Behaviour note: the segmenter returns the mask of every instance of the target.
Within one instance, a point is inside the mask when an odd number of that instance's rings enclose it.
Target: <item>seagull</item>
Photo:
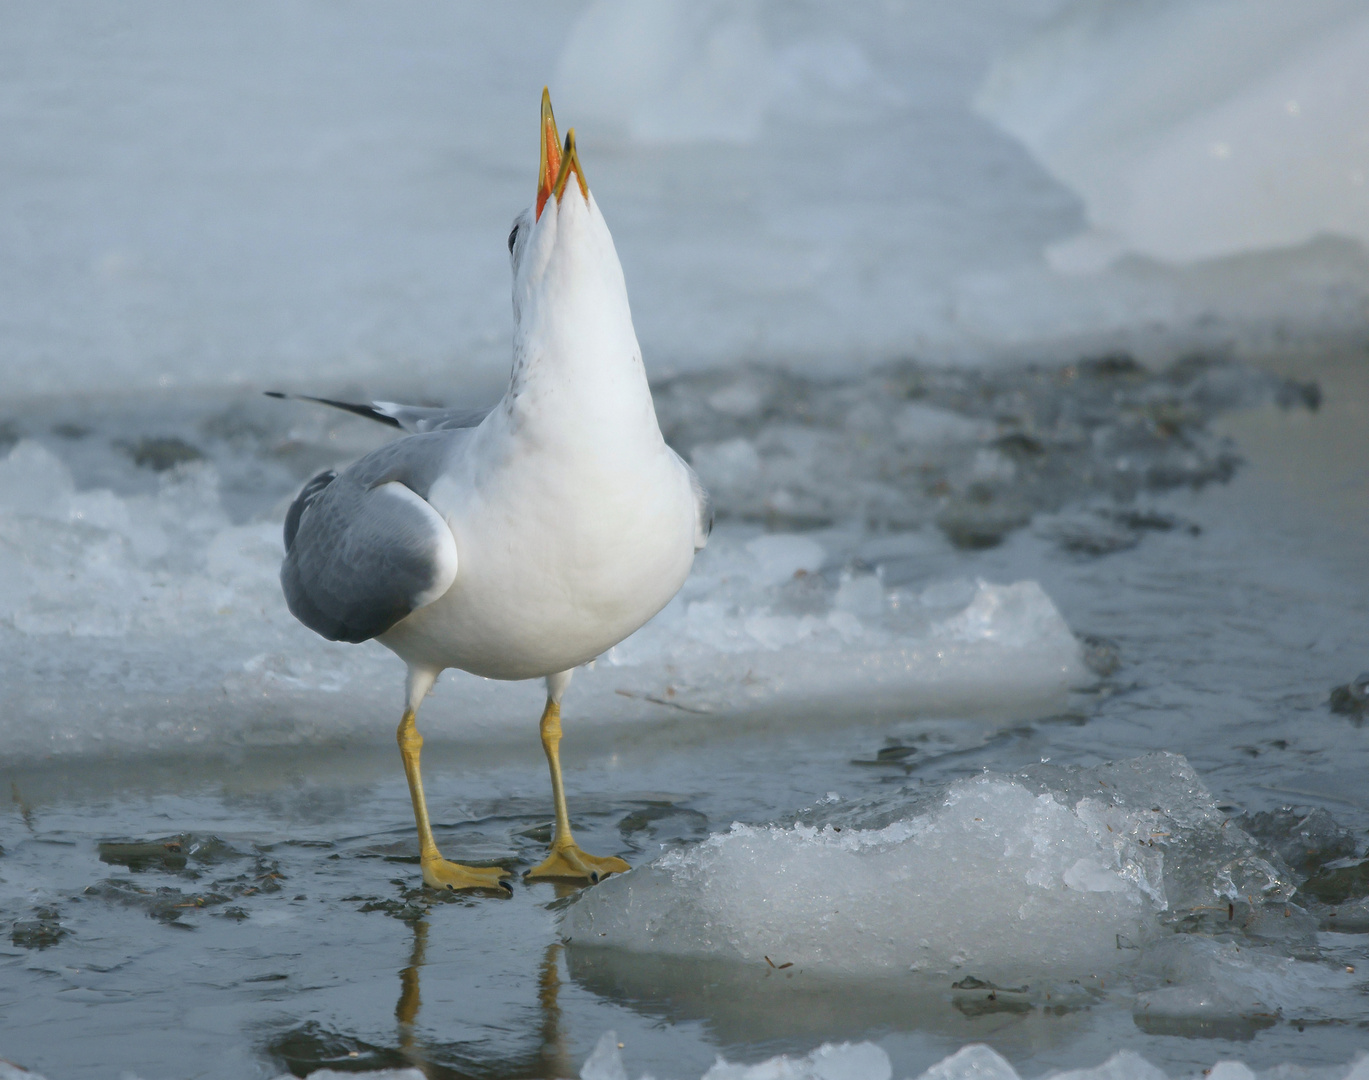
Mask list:
[[[623,273],[608,227],[584,177],[572,128],[561,143],[546,88],[541,104],[539,176],[535,204],[518,215],[508,238],[513,280],[513,363],[508,389],[492,410],[447,410],[380,402],[362,406],[314,398],[383,421],[407,433],[339,472],[323,472],[306,483],[286,514],[281,582],[289,609],[303,624],[331,641],[378,640],[407,664],[406,698],[397,737],[413,805],[424,884],[448,890],[509,890],[506,869],[465,866],[442,858],[433,835],[421,777],[417,711],[442,671],[452,667],[499,680],[544,679],[547,693],[539,730],[550,773],[556,825],[548,856],[526,878],[592,883],[630,867],[622,858],[590,856],[573,839],[559,760],[561,701],[574,670],[623,640],[661,610],[681,588],[712,527],[710,500],[697,475],[663,440],[632,321]]]

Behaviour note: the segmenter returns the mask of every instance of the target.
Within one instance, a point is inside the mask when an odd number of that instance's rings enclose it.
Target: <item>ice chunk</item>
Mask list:
[[[1224,920],[1234,917],[1234,904],[1276,904],[1280,925],[1288,924],[1283,906],[1295,889],[1285,869],[1221,811],[1195,771],[1182,756],[1161,752],[1086,769],[1040,764],[1022,770],[1021,779],[1035,790],[1055,792],[1085,820],[1094,821],[1116,844],[1125,846],[1147,873],[1138,882],[1149,888],[1173,921],[1219,915]],[[1242,917],[1258,921],[1258,911]]]
[[[883,1049],[871,1043],[824,1044],[804,1057],[779,1056],[752,1066],[731,1064],[721,1059],[704,1074],[703,1080],[890,1080],[892,1069],[890,1059]]]
[[[1338,997],[1356,985],[1354,973],[1296,959],[1267,949],[1193,934],[1182,934],[1158,941],[1141,959],[1139,973],[1159,984],[1156,988],[1139,993],[1134,1004],[1134,1019],[1141,1029],[1157,1034],[1246,1038],[1275,1023],[1279,1014],[1287,1009],[1305,1020],[1335,1016],[1339,1007]]]
[[[1141,6],[1115,1],[1075,6],[1037,39],[997,66],[977,100],[980,109],[1024,142],[1050,170],[1083,197],[1093,232],[1051,252],[1058,268],[1091,271],[1128,251],[1179,261],[1206,259],[1257,249],[1297,244],[1324,232],[1369,240],[1369,202],[1364,195],[1369,156],[1357,135],[1369,117],[1369,72],[1361,60],[1369,46],[1369,21],[1360,4],[1335,0],[1292,6],[1276,0],[1225,0],[1202,4],[1168,2]]]
[[[1099,835],[1097,827],[1049,795],[1035,795],[1018,783],[1002,778],[982,777],[955,783],[931,813],[898,821],[882,829],[735,826],[697,846],[669,852],[650,866],[612,880],[582,897],[569,913],[566,930],[575,941],[636,950],[763,961],[766,956],[804,968],[846,973],[972,970],[978,976],[1025,979],[1047,972],[1064,977],[1116,969],[1119,939],[1141,940],[1158,905],[1141,880],[1146,872]]]
[[[601,1036],[580,1071],[580,1080],[627,1080],[627,1074],[619,1051],[616,1032],[610,1029]]]
[[[1243,1063],[1228,1060],[1218,1062],[1209,1069],[1204,1071],[1208,1080],[1250,1080],[1256,1080],[1256,1073]]]
[[[1124,1050],[1115,1054],[1099,1066],[1052,1073],[1049,1080],[1167,1080],[1164,1071],[1153,1065],[1134,1051]]]
[[[970,1044],[922,1073],[918,1080],[1018,1080],[1018,1074],[1006,1059],[991,1048],[982,1044]]]
[[[954,640],[967,642],[991,640],[1007,645],[1022,646],[1054,636],[1067,629],[1063,618],[1037,582],[1027,581],[1007,586],[993,587],[981,581],[973,599],[963,611],[937,626],[938,634]]]
[[[1291,867],[1303,875],[1311,875],[1327,863],[1356,854],[1357,846],[1353,832],[1339,825],[1324,808],[1286,807],[1244,815],[1239,819],[1239,823],[1246,832],[1269,845]]]
[[[778,1056],[752,1066],[729,1063],[720,1057],[701,1080],[890,1080],[892,1073],[890,1059],[884,1050],[872,1042],[834,1044],[826,1043],[802,1057]],[[609,1031],[602,1035],[580,1071],[580,1080],[629,1080],[615,1032]]]
[[[280,529],[274,520],[233,524],[225,511],[217,464],[198,460],[167,469],[139,493],[75,489],[68,467],[36,442],[20,442],[0,463],[0,630],[7,667],[1,690],[0,733],[8,754],[19,757],[114,748],[133,751],[209,743],[276,745],[367,734],[378,738],[403,669],[380,645],[353,647],[323,642],[290,617],[279,592]],[[1065,687],[1086,677],[1074,638],[1040,589],[982,583],[938,593],[925,605],[910,590],[902,608],[874,574],[846,572],[838,584],[822,574],[824,565],[850,562],[849,548],[828,549],[829,534],[759,534],[754,527],[720,525],[680,598],[577,682],[576,704],[599,722],[641,718],[643,697],[699,713],[857,702],[879,708],[927,707],[943,714],[1000,709],[1052,711]],[[455,729],[502,732],[509,689],[472,679],[460,681],[460,709],[426,709],[425,725],[434,736]]]

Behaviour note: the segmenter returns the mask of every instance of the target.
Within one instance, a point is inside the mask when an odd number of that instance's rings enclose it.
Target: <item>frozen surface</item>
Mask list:
[[[374,643],[357,649],[324,642],[297,624],[281,604],[277,576],[282,550],[276,521],[233,525],[222,508],[214,466],[200,461],[166,471],[153,494],[119,497],[107,489],[76,492],[68,467],[38,443],[25,440],[0,461],[0,634],[7,638],[6,716],[0,728],[11,756],[176,749],[201,744],[232,746],[328,741],[376,731],[376,703],[398,699],[403,667]],[[720,528],[686,588],[660,617],[581,676],[579,707],[624,715],[628,700],[665,694],[676,707],[699,713],[814,706],[858,694],[867,704],[988,700],[994,696],[1049,703],[1087,675],[1073,634],[1040,586],[1030,581],[1003,585],[964,581],[889,594],[874,574],[828,583],[820,574],[830,558],[824,545],[808,537],[759,535],[753,527]],[[510,712],[496,685],[460,676],[462,731],[500,726]],[[347,703],[325,715],[295,713],[301,694],[336,700],[346,691]],[[108,687],[104,704],[89,705],[92,677]],[[784,588],[812,577],[798,601],[787,603]],[[61,684],[78,669],[82,682]],[[838,547],[834,562],[850,558]]]
[[[975,101],[979,109],[1017,137],[1084,200],[1090,231],[1051,246],[1050,260],[1064,271],[1096,269],[1130,252],[1180,263],[1302,243],[1324,234],[1369,241],[1369,145],[1362,136],[1369,122],[1369,76],[1362,61],[1369,47],[1369,15],[1354,0],[1319,0],[1290,6],[1276,0],[1136,3],[1105,1],[1073,4],[1029,43],[998,63]]]
[[[652,2],[499,6],[403,0],[380,10],[316,0],[241,3],[211,10],[142,3],[117,10],[66,0],[40,5],[6,2],[0,56],[0,296],[0,365],[7,394],[142,393],[165,387],[307,388],[318,394],[360,383],[372,397],[478,395],[506,378],[510,329],[505,234],[533,192],[536,94],[549,81],[563,125],[577,125],[587,171],[620,246],[646,360],[655,375],[752,358],[830,374],[908,355],[959,362],[1050,356],[1056,348],[1129,346],[1161,359],[1216,343],[1260,350],[1296,337],[1363,339],[1369,267],[1364,254],[1363,117],[1363,14],[1354,2],[1263,3],[1133,4],[1006,0],[889,5]],[[1140,257],[1088,278],[1060,276],[1043,256],[1093,224],[1117,232],[1113,249],[1170,257],[1225,256],[1177,270]],[[997,61],[1028,51],[992,81],[1002,130],[971,107]]]
[[[1192,523],[1132,505],[1139,495],[1227,480],[1240,458],[1210,425],[1224,411],[1267,404],[1298,413],[1319,403],[1316,386],[1272,377],[1237,364],[1193,358],[1155,375],[1120,354],[1062,367],[984,375],[902,364],[834,385],[754,367],[734,375],[677,376],[656,394],[667,437],[691,458],[712,491],[720,523],[681,594],[650,624],[578,675],[572,708],[599,723],[678,711],[699,716],[852,707],[864,710],[1047,713],[1059,710],[1067,690],[1094,679],[1071,629],[1045,589],[1029,576],[978,577],[944,561],[950,551],[990,548],[1037,519],[1065,550],[1097,554],[1133,547],[1148,532],[1193,532]],[[326,643],[295,622],[281,602],[278,581],[282,508],[305,477],[389,439],[388,429],[305,403],[209,400],[92,418],[75,405],[12,414],[5,429],[13,441],[0,465],[0,639],[4,644],[1,733],[10,756],[312,744],[378,738],[402,688],[401,664],[380,646]],[[423,718],[431,735],[490,738],[536,704],[536,692],[451,673]]]
[[[640,868],[577,901],[550,885],[518,886],[512,899],[443,898],[417,887],[412,810],[393,746],[400,664],[382,650],[319,643],[285,615],[275,583],[281,513],[302,479],[390,438],[382,427],[311,406],[213,394],[10,408],[0,460],[0,625],[7,808],[0,818],[0,1054],[54,1078],[180,1075],[193,1060],[217,1078],[417,1067],[430,1077],[572,1077],[608,1028],[620,1032],[630,1076],[700,1077],[720,1055],[744,1068],[783,1055],[794,1069],[815,1068],[814,1047],[874,1041],[904,1079],[982,1042],[1025,1077],[1089,1067],[1125,1049],[1177,1079],[1226,1058],[1262,1072],[1291,1061],[1339,1079],[1363,1042],[1369,891],[1364,733],[1355,714],[1332,711],[1330,693],[1363,671],[1364,580],[1364,369],[1358,356],[1293,381],[1209,355],[1153,372],[1117,353],[1031,369],[969,371],[903,363],[837,382],[752,368],[671,378],[657,395],[671,440],[705,472],[718,497],[719,527],[686,592],[656,622],[579,674],[566,699],[566,791],[581,843]],[[541,688],[448,676],[421,713],[429,803],[445,853],[522,872],[544,857],[551,803],[535,728]],[[588,912],[613,934],[588,947],[572,926]],[[716,450],[731,445],[756,469],[731,479]]]

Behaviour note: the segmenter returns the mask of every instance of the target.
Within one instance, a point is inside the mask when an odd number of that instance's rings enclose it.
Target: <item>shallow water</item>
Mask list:
[[[11,934],[0,947],[0,1055],[51,1076],[229,1077],[416,1064],[431,1076],[572,1076],[605,1030],[616,1030],[630,1074],[695,1077],[719,1054],[749,1062],[835,1040],[873,1039],[892,1056],[895,1076],[914,1075],[968,1042],[988,1042],[1027,1076],[1097,1063],[1127,1046],[1175,1076],[1233,1057],[1255,1066],[1346,1063],[1366,1044],[1369,936],[1321,930],[1335,908],[1295,893],[1280,934],[1253,931],[1260,904],[1195,918],[1083,978],[1060,999],[992,991],[967,981],[976,971],[831,975],[777,956],[753,963],[596,949],[563,940],[574,889],[517,884],[512,898],[439,896],[420,890],[407,789],[388,739],[399,664],[367,653],[354,691],[259,680],[233,707],[268,734],[282,711],[313,709],[313,724],[279,747],[253,736],[201,743],[174,725],[151,753],[132,736],[101,751],[80,740],[106,716],[121,721],[118,663],[145,664],[155,636],[134,617],[127,638],[8,627],[10,696],[50,691],[61,712],[27,712],[23,724],[65,730],[66,740],[20,742],[3,766],[13,800],[0,823],[0,903]],[[569,799],[586,850],[623,853],[635,866],[740,823],[906,820],[936,803],[955,780],[1049,764],[1089,766],[1163,750],[1186,756],[1226,817],[1291,805],[1326,809],[1363,853],[1369,820],[1367,729],[1327,708],[1328,692],[1367,668],[1363,634],[1369,603],[1362,542],[1369,519],[1366,369],[1361,356],[1317,360],[1319,410],[1265,403],[1212,420],[1247,460],[1229,483],[1142,493],[1134,504],[1157,526],[1099,533],[1099,491],[1071,488],[992,548],[957,547],[937,528],[854,533],[819,523],[808,528],[827,554],[828,592],[812,611],[856,611],[868,635],[902,625],[837,599],[838,589],[874,567],[888,603],[957,581],[1038,582],[1094,663],[1073,689],[993,673],[1011,654],[975,654],[984,691],[901,711],[857,695],[868,644],[808,654],[802,641],[733,654],[689,638],[695,683],[715,669],[722,691],[684,684],[677,704],[644,690],[661,661],[648,634],[637,662],[602,663],[571,687],[565,748]],[[433,730],[423,763],[440,842],[450,856],[525,870],[543,855],[550,803],[535,731],[536,692],[451,680],[424,711]],[[226,492],[209,533],[272,521],[275,496],[315,463],[207,442],[192,418],[137,419],[111,408],[112,439],[173,433],[211,454]],[[1137,997],[1183,975],[1207,949],[1243,948],[1267,967],[1256,1007],[1138,1019]],[[784,681],[819,654],[849,665],[848,707],[805,707]],[[79,489],[110,485],[127,501],[159,484],[147,467],[96,475],[107,454],[65,455]],[[795,596],[730,592],[725,573],[700,564],[708,595],[768,617],[801,619]],[[939,457],[948,487],[924,509],[930,516],[972,485],[977,456],[954,444]],[[187,617],[181,640],[161,647],[169,667],[222,632]],[[719,558],[738,558],[761,529],[738,516],[720,527]],[[373,437],[345,420],[297,442],[296,458],[320,458],[319,442]],[[452,717],[470,694],[480,707],[527,719],[465,730]],[[95,445],[27,416],[18,431],[54,446]],[[748,662],[772,679],[770,708],[740,692]],[[83,655],[113,666],[98,697],[79,684]],[[222,641],[207,668],[261,652],[252,642]],[[624,711],[615,723],[583,723],[598,703],[616,698]],[[700,444],[745,436],[767,453],[764,433],[712,432]],[[191,677],[168,702],[167,717],[196,697]],[[328,662],[346,669],[355,653],[337,649]],[[340,735],[321,735],[336,708]],[[250,612],[228,636],[251,634]]]

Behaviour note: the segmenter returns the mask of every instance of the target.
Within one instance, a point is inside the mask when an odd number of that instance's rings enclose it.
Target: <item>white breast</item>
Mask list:
[[[688,471],[662,440],[632,323],[622,273],[607,227],[594,203],[572,186],[559,204],[552,200],[516,247],[514,365],[509,390],[432,488],[427,499],[451,526],[459,556],[455,582],[441,598],[409,615],[380,639],[410,663],[459,667],[490,678],[521,679],[563,672],[600,654],[642,625],[677,593],[693,562],[697,507]]]
[[[382,640],[406,660],[438,667],[456,666],[491,678],[524,679],[563,671],[594,658],[636,630],[668,603],[686,579],[694,557],[695,505],[688,474],[662,442],[657,451],[629,458],[566,454],[549,448],[514,446],[497,468],[464,470],[441,480],[429,500],[449,522],[456,540],[460,563],[455,583],[444,596],[400,622]]]

